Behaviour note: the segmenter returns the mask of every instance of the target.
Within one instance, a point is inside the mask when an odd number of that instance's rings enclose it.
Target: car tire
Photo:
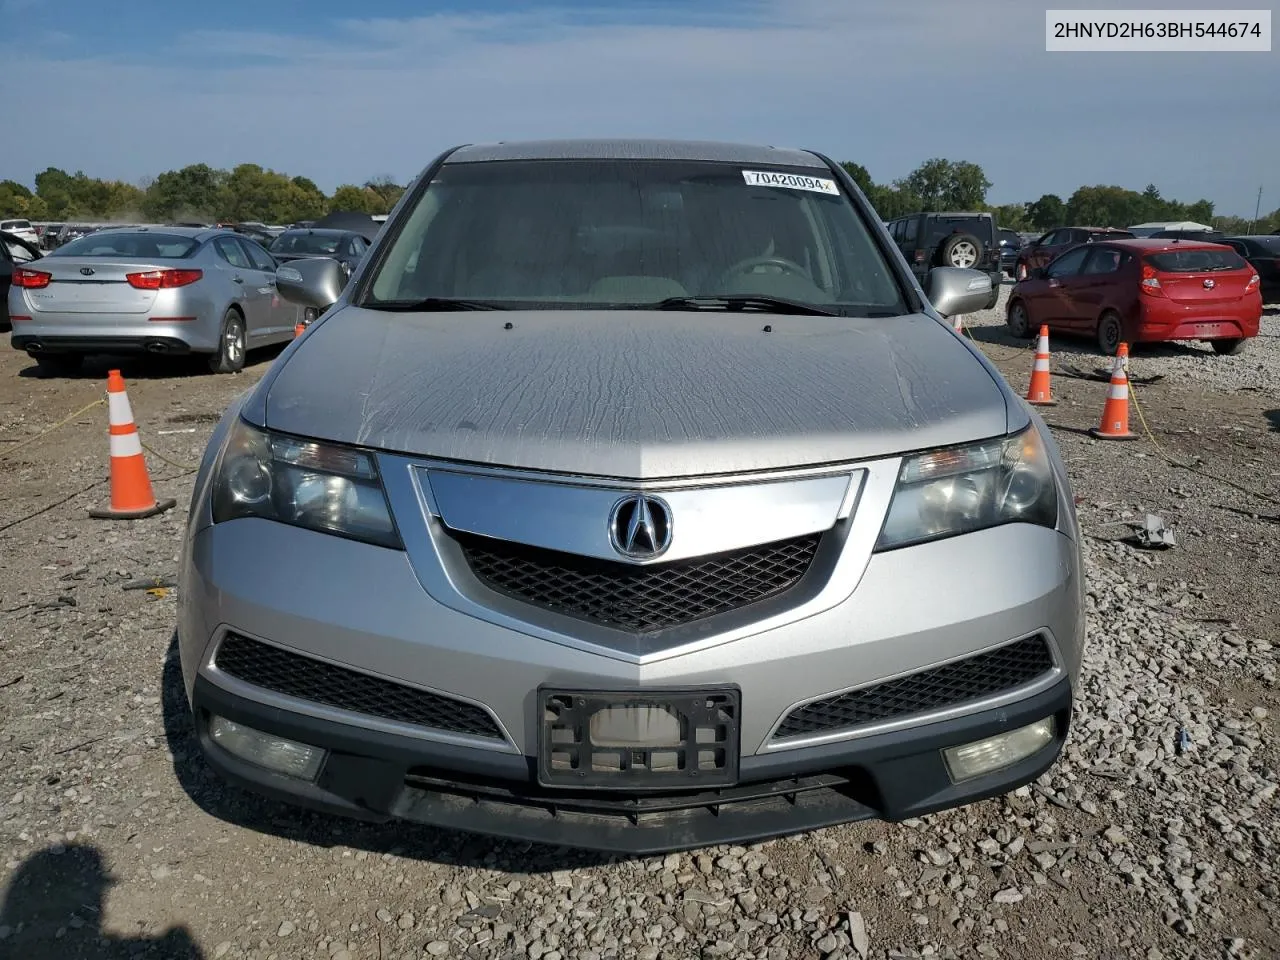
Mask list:
[[[39,353],[30,355],[37,363],[41,375],[50,377],[74,375],[80,371],[85,358],[83,354],[77,353]]]
[[[1098,348],[1106,357],[1114,357],[1117,353],[1120,343],[1124,341],[1124,325],[1121,316],[1113,311],[1107,311],[1102,314],[1097,323],[1096,332],[1096,339]]]
[[[991,310],[997,306],[999,300],[1001,289],[1001,285],[997,283],[993,285],[992,293],[984,309]]]
[[[1024,303],[1018,299],[1009,305],[1006,321],[1009,332],[1013,337],[1020,339],[1031,339],[1033,335],[1031,322]]]
[[[981,241],[972,234],[961,233],[950,236],[939,248],[939,262],[943,266],[972,269],[980,262],[984,251],[984,247]]]
[[[244,318],[236,308],[228,308],[221,324],[217,350],[209,359],[209,370],[217,374],[227,374],[239,372],[244,367],[246,355],[246,332]]]
[[[1242,351],[1247,342],[1247,338],[1223,338],[1209,341],[1214,352],[1219,355],[1237,355]]]

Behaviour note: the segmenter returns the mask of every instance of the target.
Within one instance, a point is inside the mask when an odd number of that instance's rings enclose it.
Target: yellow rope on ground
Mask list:
[[[1255,498],[1270,503],[1280,504],[1279,498],[1252,489],[1227,478],[1217,475],[1193,465],[1176,460],[1161,446],[1146,420],[1131,381],[1129,381],[1129,393],[1144,430],[1162,458],[1169,464],[1226,485]]]
[[[1275,497],[1249,488],[1229,479],[1209,472],[1193,465],[1179,461],[1169,454],[1160,443],[1145,417],[1131,379],[1128,386],[1133,405],[1146,436],[1156,449],[1161,458],[1169,464],[1231,487],[1254,498],[1271,503],[1280,503],[1280,498]],[[973,337],[968,326],[961,322],[962,335],[966,335],[980,352],[985,353],[980,342]]]
[[[41,439],[69,423],[81,415],[106,402],[105,398],[99,398],[88,404],[47,428],[32,436],[18,442],[4,450],[0,450],[0,457],[7,456]],[[144,449],[165,463],[179,470],[190,472],[196,470],[199,466],[178,462],[166,456],[146,443],[142,442]]]
[[[106,402],[105,398],[99,398],[71,414],[55,424],[33,436],[18,442],[13,446],[0,452],[0,457],[7,456],[24,447],[39,440],[63,426],[97,406]]]
[[[198,469],[198,465],[194,466],[189,464],[180,463],[169,458],[155,449],[145,442],[140,441],[142,447],[147,451],[165,463],[177,469],[188,472],[193,472]]]

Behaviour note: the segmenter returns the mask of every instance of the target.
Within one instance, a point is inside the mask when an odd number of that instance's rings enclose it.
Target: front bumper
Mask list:
[[[375,821],[398,819],[449,829],[539,843],[641,855],[719,844],[743,843],[871,818],[899,821],[1003,794],[1038,777],[1053,763],[1062,748],[1071,718],[1072,692],[1069,679],[1014,705],[867,738],[742,759],[739,784],[720,790],[655,794],[547,790],[538,786],[531,757],[488,753],[365,730],[278,709],[231,694],[199,676],[192,696],[197,735],[209,764],[227,780],[261,794],[328,813]],[[243,761],[215,745],[208,731],[212,714],[330,751],[315,783],[283,776]],[[1007,769],[958,784],[951,782],[940,751],[1008,731],[1050,716],[1055,720],[1055,738],[1039,751]]]
[[[264,793],[356,817],[398,818],[511,837],[639,853],[774,835],[870,817],[900,819],[1002,793],[1039,775],[1056,757],[1067,728],[1083,634],[1078,545],[1059,532],[1037,527],[1009,526],[873,556],[849,598],[822,612],[730,641],[639,663],[565,645],[468,615],[436,601],[405,554],[260,520],[236,520],[193,531],[183,562],[179,628],[184,676],[198,731],[212,765],[231,779]],[[534,771],[540,725],[535,693],[543,684],[592,690],[646,690],[728,683],[742,690],[739,776],[734,787],[702,794],[567,793],[540,789]],[[798,705],[842,691],[968,658],[1036,631],[1052,639],[1054,673],[1001,699],[878,725],[780,740],[779,724]],[[291,652],[461,702],[483,706],[500,732],[487,743],[366,716],[236,681],[217,668],[217,647],[231,630]],[[332,751],[317,783],[309,784],[250,767],[210,743],[207,731],[211,714]],[[1050,715],[1058,718],[1056,741],[1015,767],[959,786],[950,783],[938,750],[1010,730]]]

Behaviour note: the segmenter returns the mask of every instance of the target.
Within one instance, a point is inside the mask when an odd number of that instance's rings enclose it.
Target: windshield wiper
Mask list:
[[[648,309],[666,310],[701,309],[744,310],[757,310],[780,314],[823,316],[839,316],[838,313],[798,301],[761,295],[722,295],[718,296],[675,296],[644,306]]]
[[[507,308],[486,301],[441,297],[430,297],[420,300],[392,300],[361,304],[361,306],[369,309],[402,312],[438,312],[484,310],[502,310]]]

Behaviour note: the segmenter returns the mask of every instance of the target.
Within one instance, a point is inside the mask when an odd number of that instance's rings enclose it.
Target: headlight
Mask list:
[[[214,523],[242,517],[254,517],[272,520],[396,549],[403,549],[372,456],[363,451],[268,433],[238,420],[229,433],[213,486],[212,509]]]
[[[1017,435],[962,447],[933,451],[909,458],[903,462],[888,515],[876,548],[881,551],[984,529],[1007,523],[1019,522],[1054,527],[1058,516],[1057,489],[1049,455],[1037,430],[1032,425]]]

